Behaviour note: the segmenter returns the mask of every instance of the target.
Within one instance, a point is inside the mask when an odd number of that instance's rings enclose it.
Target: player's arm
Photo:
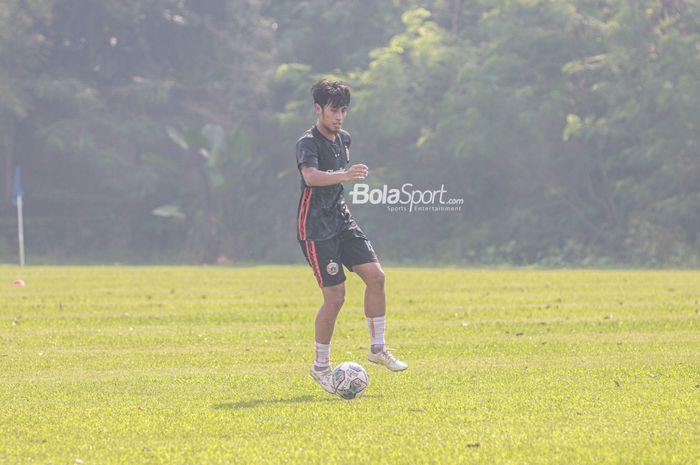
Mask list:
[[[327,186],[364,179],[368,176],[368,167],[363,164],[356,164],[351,166],[346,170],[341,170],[333,172],[328,172],[322,171],[315,167],[308,166],[301,164],[300,169],[301,173],[307,186],[312,187],[318,187]]]

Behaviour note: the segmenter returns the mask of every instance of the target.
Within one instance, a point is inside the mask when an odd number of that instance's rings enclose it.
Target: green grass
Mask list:
[[[332,361],[355,360],[366,366],[371,382],[363,398],[348,402],[328,395],[308,378],[313,342],[313,320],[321,297],[308,267],[199,268],[195,267],[27,267],[0,266],[0,464],[129,464],[329,463],[376,464],[698,464],[700,455],[700,271],[548,271],[526,270],[387,269],[388,342],[411,367],[404,373],[391,373],[365,361],[368,334],[361,307],[363,287],[355,275],[349,277],[346,301],[332,343]],[[13,278],[24,278],[27,287],[11,287]]]

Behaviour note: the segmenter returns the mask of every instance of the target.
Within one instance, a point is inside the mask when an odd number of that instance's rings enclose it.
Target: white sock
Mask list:
[[[385,316],[380,317],[372,318],[367,318],[371,341],[371,345],[374,347],[379,345],[382,349],[385,344],[384,331],[385,333]]]
[[[330,367],[330,344],[322,344],[315,341],[315,349],[314,368],[318,371],[320,371]]]

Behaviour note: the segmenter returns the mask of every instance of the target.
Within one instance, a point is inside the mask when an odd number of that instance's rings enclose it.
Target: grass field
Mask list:
[[[0,267],[0,464],[227,464],[236,463],[399,464],[700,464],[700,271],[564,271],[424,269],[387,268],[388,342],[411,367],[404,373],[391,373],[366,361],[367,329],[361,306],[362,283],[352,275],[332,346],[332,361],[357,360],[368,370],[371,384],[361,399],[349,402],[325,393],[307,377],[312,358],[314,317],[321,297],[309,267],[198,268],[194,267]],[[16,277],[27,281],[24,288],[10,286]]]

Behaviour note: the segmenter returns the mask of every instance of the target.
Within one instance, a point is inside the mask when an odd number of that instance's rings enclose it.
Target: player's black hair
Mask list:
[[[350,90],[346,84],[341,81],[332,81],[325,79],[323,79],[314,84],[311,90],[314,102],[318,104],[323,108],[330,103],[332,107],[340,107],[349,106],[350,102]]]

